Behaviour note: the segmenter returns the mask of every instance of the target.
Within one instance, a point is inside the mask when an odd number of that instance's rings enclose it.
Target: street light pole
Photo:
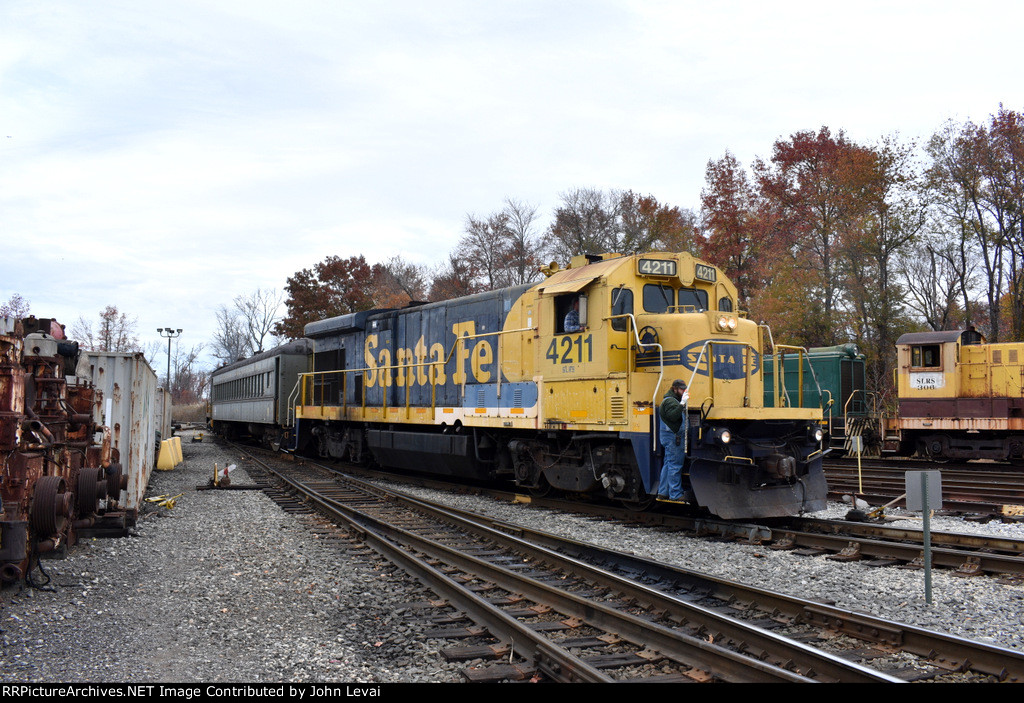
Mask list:
[[[167,393],[171,392],[170,362],[171,356],[171,340],[181,335],[182,331],[182,328],[174,329],[169,327],[167,328],[158,328],[157,330],[160,335],[168,339],[167,368],[166,386]]]

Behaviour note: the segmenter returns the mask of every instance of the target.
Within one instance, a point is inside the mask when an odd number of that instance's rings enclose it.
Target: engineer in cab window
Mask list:
[[[579,331],[581,329],[579,317],[579,299],[577,296],[573,301],[571,309],[567,313],[564,319],[563,330],[566,333]]]

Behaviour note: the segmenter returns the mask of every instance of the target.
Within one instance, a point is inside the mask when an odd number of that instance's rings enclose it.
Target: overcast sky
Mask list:
[[[217,307],[261,287],[282,289],[289,276],[330,256],[364,255],[372,263],[400,254],[420,264],[439,264],[462,235],[466,215],[496,212],[508,196],[536,206],[545,225],[562,192],[573,188],[630,189],[672,205],[697,208],[707,163],[731,150],[748,169],[755,157],[769,157],[774,140],[824,126],[867,144],[897,133],[904,139],[926,139],[947,120],[984,122],[1000,106],[1024,110],[1019,34],[1024,4],[1015,2],[713,2],[598,0],[569,1],[205,0],[0,0],[0,303],[16,292],[29,300],[33,314],[71,324],[112,304],[135,319],[142,343],[161,342],[156,327],[181,327],[183,347],[210,341]]]

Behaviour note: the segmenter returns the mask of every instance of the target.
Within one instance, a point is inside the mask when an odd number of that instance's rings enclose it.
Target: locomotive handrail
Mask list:
[[[489,336],[535,331],[539,328],[535,326],[523,328],[459,335],[443,359],[410,363],[399,363],[348,369],[336,369],[301,373],[296,384],[302,383],[302,399],[305,406],[306,385],[303,377],[325,376],[331,374],[342,374],[342,397],[341,406],[344,413],[348,411],[347,386],[347,374],[372,371],[387,372],[406,370],[405,378],[412,377],[410,371],[423,367],[433,368],[439,366],[443,369],[451,360],[454,353],[465,340]],[[497,347],[495,382],[497,397],[500,398],[502,373],[501,362],[501,344]],[[431,410],[436,410],[437,373],[428,373],[428,378],[431,389]],[[381,383],[383,401],[380,406],[383,411],[388,409],[388,394],[386,390],[391,384]],[[410,396],[412,384],[405,381],[405,406],[407,417],[410,406]],[[465,399],[466,373],[461,382],[461,395]],[[361,405],[362,409],[366,410],[366,395],[364,392]],[[318,406],[322,408],[326,404],[321,396]]]
[[[296,379],[296,382],[288,396],[287,404],[288,410],[288,420],[289,424],[285,426],[294,427],[295,421],[295,407],[301,391],[301,378],[302,374],[299,374]]]
[[[803,407],[803,396],[804,394],[803,383],[804,366],[803,361],[806,350],[802,347],[787,345],[773,346],[773,354],[775,361],[775,371],[774,375],[776,383],[785,376],[784,359],[786,349],[798,352],[797,376],[798,386],[798,403],[796,407]],[[789,392],[784,383],[782,383],[782,392],[786,401],[786,406],[793,407],[789,396]],[[781,396],[777,395],[776,400],[777,407],[781,407]],[[782,352],[781,356],[779,353],[780,349]],[[811,370],[813,375],[813,367]]]
[[[636,344],[640,347],[657,347],[659,354],[659,374],[652,400],[652,451],[656,451],[657,447],[657,407],[658,409],[657,397],[664,374],[664,350],[662,345],[656,342],[644,343],[640,340],[639,335],[638,327],[633,313],[625,313],[602,318],[602,321],[617,319],[628,319],[636,341]],[[627,359],[627,368],[632,368],[634,361],[631,359]]]
[[[507,330],[498,330],[490,332],[483,332],[470,335],[459,335],[456,340],[444,363],[447,364],[455,350],[462,342],[463,340],[474,339],[487,336],[508,334],[539,330],[538,326]],[[496,378],[495,382],[497,396],[500,400],[501,394],[501,378],[502,374],[501,357],[501,345],[499,344],[497,349],[496,372]],[[465,398],[465,392],[466,380],[464,375],[462,385],[462,397]]]
[[[688,387],[692,386],[693,381],[697,374],[701,361],[709,347],[713,348],[715,344],[733,346],[742,345],[744,349],[744,361],[743,365],[745,386],[744,394],[747,402],[749,403],[751,374],[747,372],[746,355],[748,350],[753,346],[746,342],[723,340],[706,340],[703,344],[693,367]],[[713,355],[709,355],[707,360],[708,368],[708,376],[711,395],[706,400],[711,400],[711,405],[705,413],[703,402],[701,407],[702,420],[706,418],[714,404],[714,360]]]
[[[827,426],[828,426],[830,436],[832,432],[833,418],[832,409],[836,401],[832,397],[832,393],[831,389],[825,389],[822,393],[828,395],[828,402],[823,405],[823,412],[827,410],[828,414]],[[845,424],[845,414],[844,416],[844,426]]]
[[[819,405],[824,410],[822,403],[824,393],[821,388],[813,366],[810,362],[806,348],[788,345],[776,345],[772,342],[775,367],[773,374],[774,400],[776,407],[784,407],[780,404],[784,396],[787,407],[793,407],[789,396],[789,392],[784,383],[780,392],[780,379],[785,376],[784,359],[786,349],[798,352],[799,356],[798,369],[798,407],[804,407],[804,393],[803,378],[805,361],[820,398]],[[779,354],[780,349],[783,353]]]

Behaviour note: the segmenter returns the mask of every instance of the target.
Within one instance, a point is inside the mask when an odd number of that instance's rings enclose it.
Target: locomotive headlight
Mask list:
[[[738,325],[736,318],[725,316],[720,316],[717,321],[718,328],[722,331],[735,331]]]
[[[824,430],[820,427],[810,427],[808,432],[809,436],[814,442],[819,443],[823,440],[824,436]]]
[[[706,435],[707,441],[717,444],[726,445],[731,442],[731,433],[728,429],[722,428],[710,428]]]
[[[727,323],[730,331],[735,331],[738,324],[736,318],[729,317]]]

